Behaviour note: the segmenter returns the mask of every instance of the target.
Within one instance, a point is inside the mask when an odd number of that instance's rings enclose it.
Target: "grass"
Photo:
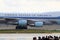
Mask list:
[[[60,33],[60,30],[39,30],[37,29],[38,30],[33,29],[35,30],[31,29],[21,29],[19,30],[0,30],[0,33]]]

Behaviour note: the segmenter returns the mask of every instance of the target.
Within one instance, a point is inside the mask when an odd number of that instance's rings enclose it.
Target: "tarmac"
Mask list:
[[[10,25],[4,24],[0,24],[0,30],[7,29],[16,29],[16,25]]]
[[[36,33],[28,33],[30,34],[26,33],[21,33],[23,34],[19,33],[20,34],[17,33],[15,34],[0,34],[0,40],[33,40],[33,37],[37,37],[37,39],[40,35],[40,37],[45,36],[51,36],[49,35],[54,36],[58,36],[59,38],[60,34],[60,33],[38,33],[40,34]]]
[[[41,27],[29,27],[28,25],[28,29],[36,29],[47,30],[60,30],[60,25],[44,25]]]
[[[35,27],[27,26],[27,29],[36,29],[47,30],[60,30],[60,25],[44,25],[41,27]],[[12,25],[4,24],[0,24],[0,30],[3,29],[16,29],[16,25]]]

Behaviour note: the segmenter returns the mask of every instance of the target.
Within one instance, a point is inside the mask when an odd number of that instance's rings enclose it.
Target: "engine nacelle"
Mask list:
[[[38,22],[40,21],[34,23],[35,28],[36,27],[42,27],[43,26],[43,22]]]
[[[20,20],[19,19],[18,24],[16,27],[16,29],[27,29],[27,20]]]
[[[27,26],[27,20],[19,20],[18,23],[19,26]]]
[[[60,25],[60,21],[56,21],[57,24]]]

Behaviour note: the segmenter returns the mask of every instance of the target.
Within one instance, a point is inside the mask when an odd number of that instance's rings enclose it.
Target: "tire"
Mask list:
[[[20,26],[18,26],[17,24],[16,29],[27,29],[27,26],[22,26],[24,27]]]

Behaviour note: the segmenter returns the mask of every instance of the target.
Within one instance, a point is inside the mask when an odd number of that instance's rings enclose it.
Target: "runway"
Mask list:
[[[35,27],[27,26],[27,29],[36,29],[47,30],[60,30],[60,25],[43,25],[43,27]],[[16,29],[16,25],[10,25],[4,24],[0,24],[0,30],[3,29]]]
[[[47,30],[60,30],[60,25],[44,25],[41,27],[28,27],[28,29],[36,29]]]
[[[4,24],[0,24],[0,30],[7,29],[16,29],[16,25],[10,25]]]
[[[25,33],[27,34],[21,33],[23,34],[19,33],[21,34],[0,34],[0,40],[33,40],[33,37],[37,37],[37,39],[40,35],[40,37],[45,36],[50,36],[48,35],[54,36],[58,36],[59,38],[60,34],[60,33],[50,33],[52,34],[44,33],[38,33],[40,34],[36,33],[31,33],[29,34]]]

